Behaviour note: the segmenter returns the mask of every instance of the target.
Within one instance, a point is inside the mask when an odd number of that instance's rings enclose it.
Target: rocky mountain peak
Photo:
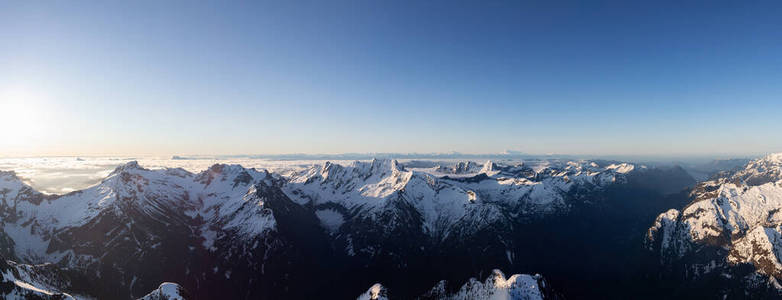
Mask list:
[[[13,170],[9,171],[1,171],[0,169],[0,179],[7,180],[5,181],[15,180],[19,180],[16,173]]]
[[[133,160],[121,165],[117,166],[113,172],[111,173],[119,173],[124,171],[139,170],[145,170],[144,168],[139,165],[138,161]]]

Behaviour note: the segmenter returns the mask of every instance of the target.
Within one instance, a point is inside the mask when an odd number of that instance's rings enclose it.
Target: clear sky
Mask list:
[[[289,1],[226,3],[159,1],[1,1],[0,6],[0,156],[37,155],[257,154],[367,152],[437,152],[494,153],[509,149],[533,153],[606,154],[637,154],[762,153],[782,150],[782,1],[729,1],[675,2],[527,1],[500,2],[490,1]]]

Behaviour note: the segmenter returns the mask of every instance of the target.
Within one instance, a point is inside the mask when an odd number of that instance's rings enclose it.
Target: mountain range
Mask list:
[[[736,298],[753,297],[780,297],[782,270],[780,259],[782,253],[782,214],[782,154],[772,154],[760,159],[751,161],[743,167],[719,173],[708,180],[700,183],[689,193],[693,201],[681,209],[671,209],[659,215],[653,225],[648,231],[646,244],[657,256],[666,269],[665,278],[669,281],[692,286],[684,293]]]
[[[451,164],[384,159],[340,164],[325,162],[278,172],[218,164],[196,174],[179,168],[147,169],[134,162],[123,164],[94,186],[62,195],[43,194],[28,186],[13,172],[0,172],[0,255],[3,259],[0,295],[35,295],[42,298],[153,299],[299,299],[324,297],[338,299],[489,299],[494,296],[515,299],[602,298],[639,298],[697,293],[697,285],[688,290],[681,280],[699,281],[707,273],[718,279],[739,276],[741,282],[723,289],[728,295],[779,291],[775,279],[782,267],[776,257],[779,233],[774,211],[779,195],[780,156],[771,156],[748,163],[743,169],[720,173],[700,184],[681,167],[656,167],[606,160],[463,161]],[[518,274],[506,278],[501,270]],[[715,263],[700,260],[713,256]]]

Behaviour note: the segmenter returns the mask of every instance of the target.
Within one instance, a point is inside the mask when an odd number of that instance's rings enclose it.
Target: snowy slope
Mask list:
[[[37,271],[35,266],[18,264],[4,259],[0,256],[0,297],[7,299],[75,299],[72,295],[58,291],[54,284],[65,285],[61,278],[55,278],[55,276],[46,276],[45,272]]]

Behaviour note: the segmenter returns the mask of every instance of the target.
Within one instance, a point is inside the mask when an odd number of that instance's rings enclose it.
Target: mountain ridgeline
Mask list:
[[[35,270],[35,279],[4,270],[0,294],[11,295],[27,287],[45,291],[52,297],[127,299],[165,297],[196,299],[302,299],[326,297],[336,299],[488,299],[499,294],[515,299],[637,298],[688,294],[665,276],[679,257],[680,249],[690,250],[681,239],[687,229],[675,211],[656,217],[670,208],[687,212],[694,197],[703,201],[714,194],[713,185],[736,181],[698,183],[681,167],[652,167],[609,161],[469,162],[433,165],[372,159],[343,165],[328,162],[279,173],[218,164],[197,174],[181,169],[146,169],[134,162],[119,166],[96,186],[63,195],[47,195],[34,191],[12,172],[0,172],[0,253],[7,261],[5,269]],[[780,179],[767,174],[741,179],[762,187]],[[724,259],[753,263],[747,251],[731,250]],[[775,275],[777,262],[753,274]],[[723,231],[711,240],[725,245]],[[754,232],[757,227],[748,226],[744,232]],[[777,227],[762,227],[765,234]],[[507,277],[500,270],[514,275]]]

